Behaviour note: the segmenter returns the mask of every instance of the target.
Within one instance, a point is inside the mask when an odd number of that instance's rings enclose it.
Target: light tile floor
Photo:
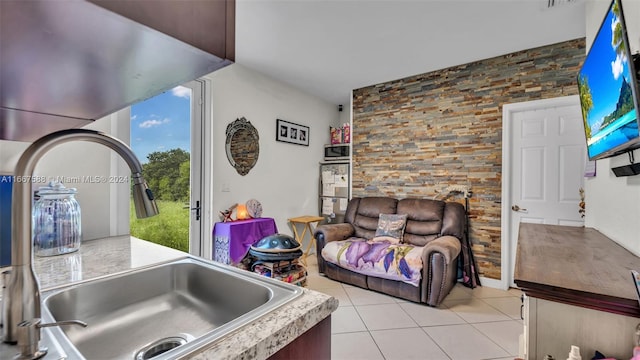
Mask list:
[[[308,257],[308,288],[334,296],[340,303],[339,307],[332,315],[332,360],[378,359],[475,360],[486,359],[511,360],[517,357],[519,336],[523,330],[523,324],[520,318],[520,291],[516,289],[505,291],[484,287],[470,289],[457,284],[439,308],[433,308],[334,281],[318,274],[315,254]]]

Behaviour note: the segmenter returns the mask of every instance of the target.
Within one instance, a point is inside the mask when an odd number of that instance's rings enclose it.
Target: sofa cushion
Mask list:
[[[351,238],[343,241],[336,241],[326,244],[321,253],[324,260],[349,270],[366,275],[393,280],[401,281],[418,287],[421,279],[423,247],[403,244],[392,244],[386,241],[376,242],[359,238]]]
[[[380,214],[396,214],[397,199],[382,197],[368,197],[366,198],[361,198],[349,203],[345,217],[345,222],[351,223],[354,227],[356,237],[370,239],[374,237],[378,224]]]
[[[387,241],[394,244],[402,242],[404,231],[406,225],[407,215],[405,214],[380,214],[377,228],[375,233],[375,237],[371,241]]]
[[[434,239],[440,236],[442,231],[445,206],[445,202],[428,199],[407,198],[398,201],[397,210],[397,214],[407,214],[407,222],[405,230],[404,242],[418,246],[423,246]]]

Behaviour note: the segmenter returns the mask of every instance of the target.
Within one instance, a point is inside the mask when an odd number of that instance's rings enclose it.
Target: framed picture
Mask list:
[[[276,140],[281,142],[285,142],[300,145],[309,146],[309,127],[307,126],[297,124],[286,121],[285,120],[277,119],[276,128]]]

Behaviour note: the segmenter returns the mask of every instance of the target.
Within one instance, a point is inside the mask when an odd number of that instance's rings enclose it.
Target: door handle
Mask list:
[[[528,210],[524,208],[521,208],[517,205],[513,205],[511,208],[513,211],[520,212],[520,211],[525,212]]]
[[[199,221],[201,216],[201,212],[200,214],[201,209],[200,205],[200,201],[196,201],[196,207],[191,208],[191,210],[195,210],[196,212],[196,220]]]

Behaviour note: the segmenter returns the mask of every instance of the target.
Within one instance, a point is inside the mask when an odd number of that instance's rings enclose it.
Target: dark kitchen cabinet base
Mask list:
[[[331,358],[331,315],[323,320],[294,340],[269,358],[269,360],[290,360],[294,359],[317,360],[327,360]]]

